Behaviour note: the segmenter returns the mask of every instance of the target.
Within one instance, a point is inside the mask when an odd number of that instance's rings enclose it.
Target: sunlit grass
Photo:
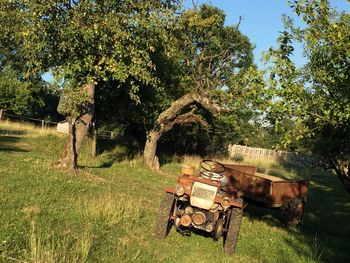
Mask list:
[[[33,136],[38,136],[43,135],[54,134],[58,136],[62,136],[62,135],[56,132],[56,128],[50,127],[43,127],[37,126],[33,124],[17,122],[13,122],[8,120],[3,120],[1,121],[0,122],[0,135],[3,135],[7,136],[12,135],[19,135],[24,136],[22,135]]]
[[[41,134],[40,130],[34,129],[34,135],[23,134],[14,136],[0,135],[0,262],[180,262],[349,262],[350,241],[349,236],[350,200],[338,179],[327,172],[314,169],[267,161],[244,159],[241,163],[256,165],[259,171],[286,178],[307,178],[311,180],[305,216],[300,229],[285,229],[275,216],[278,211],[254,207],[246,207],[243,219],[236,253],[232,256],[224,255],[222,249],[222,240],[216,242],[209,238],[194,234],[189,237],[182,236],[173,229],[165,241],[154,240],[153,231],[161,198],[165,187],[175,186],[182,163],[195,165],[198,173],[199,157],[195,156],[175,157],[173,161],[163,164],[160,172],[151,171],[143,165],[141,155],[134,158],[127,157],[124,153],[125,149],[118,147],[91,159],[85,147],[79,160],[81,173],[73,176],[51,166],[52,161],[57,160],[65,140],[61,137],[54,134]],[[0,130],[8,130],[16,128],[5,127],[0,125]],[[218,159],[225,164],[234,160]],[[23,131],[19,125],[18,130]]]

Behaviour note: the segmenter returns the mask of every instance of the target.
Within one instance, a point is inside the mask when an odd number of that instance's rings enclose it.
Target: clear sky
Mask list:
[[[255,54],[255,61],[259,66],[263,66],[260,62],[261,54],[263,51],[267,51],[270,47],[275,45],[279,32],[283,30],[283,25],[281,19],[282,14],[286,14],[294,18],[299,22],[299,18],[295,17],[291,10],[287,4],[287,0],[193,0],[185,0],[184,5],[188,8],[193,6],[192,2],[199,3],[197,4],[208,3],[218,7],[224,11],[226,15],[226,24],[229,25],[237,24],[240,16],[242,17],[240,28],[241,32],[248,36],[255,45],[254,56]],[[345,0],[331,0],[331,5],[337,8],[337,10],[350,12],[350,4]],[[300,47],[296,46],[295,54],[294,58],[297,65],[302,65],[304,61]]]

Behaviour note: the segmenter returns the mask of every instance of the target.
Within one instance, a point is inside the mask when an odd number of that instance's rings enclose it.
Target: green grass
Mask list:
[[[69,175],[64,171],[52,167],[51,163],[57,160],[65,138],[48,133],[39,133],[32,129],[30,133],[11,133],[11,124],[5,127],[0,124],[0,136],[0,262],[248,262],[350,262],[350,198],[335,176],[323,171],[264,161],[244,160],[245,163],[255,163],[260,171],[289,178],[305,177],[311,180],[305,217],[301,229],[285,229],[276,218],[276,211],[254,207],[247,207],[243,220],[236,252],[232,257],[222,253],[222,240],[217,242],[200,235],[182,236],[173,229],[165,241],[154,240],[153,229],[164,187],[175,185],[180,166],[177,162],[163,165],[161,173],[155,173],[145,168],[140,158],[130,160],[124,157],[122,148],[118,148],[104,153],[91,161],[84,150],[78,163],[84,168],[79,175]],[[198,157],[185,158],[184,162],[198,163]],[[16,126],[16,131],[22,130]]]

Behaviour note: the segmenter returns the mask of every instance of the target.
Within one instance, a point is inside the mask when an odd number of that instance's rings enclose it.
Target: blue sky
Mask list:
[[[287,4],[287,0],[193,0],[199,4],[208,3],[218,7],[224,11],[226,15],[226,24],[229,25],[237,24],[240,15],[242,18],[240,26],[241,32],[248,36],[256,48],[254,49],[255,61],[260,68],[263,64],[259,61],[261,57],[261,53],[268,50],[271,46],[275,46],[279,33],[279,31],[283,31],[283,25],[281,19],[282,14],[287,14],[299,22],[299,19],[292,12]],[[341,11],[350,11],[350,4],[345,0],[331,0],[331,5]],[[294,59],[297,65],[302,65],[304,61],[300,46],[296,45],[295,48],[295,54]],[[192,7],[192,0],[185,0],[184,4],[187,8]]]

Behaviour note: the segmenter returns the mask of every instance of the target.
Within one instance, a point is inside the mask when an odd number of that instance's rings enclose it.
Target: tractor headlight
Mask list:
[[[181,184],[177,184],[179,185],[176,185],[175,190],[176,195],[181,196],[185,194],[185,189]]]
[[[221,201],[221,206],[225,209],[229,208],[230,206],[230,199],[228,197],[224,197]]]

